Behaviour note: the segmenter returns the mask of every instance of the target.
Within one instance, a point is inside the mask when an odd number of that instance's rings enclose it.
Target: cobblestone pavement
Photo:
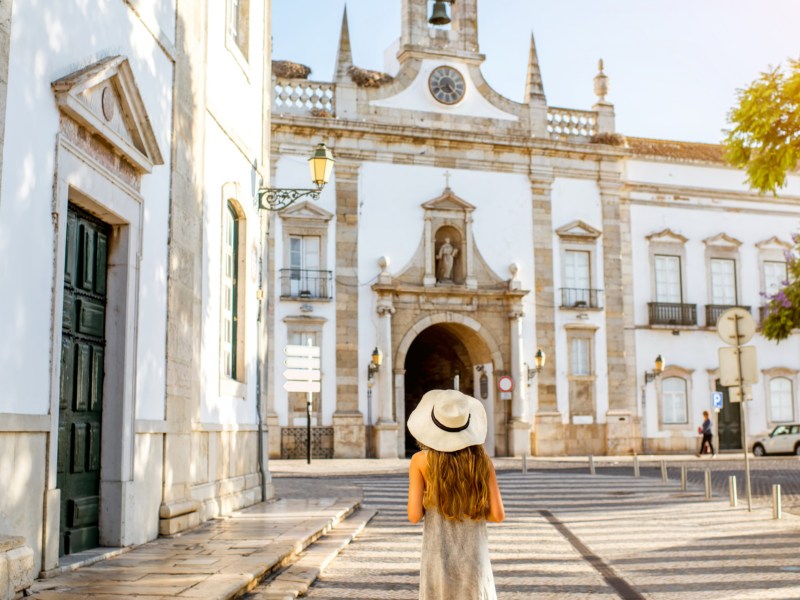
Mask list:
[[[726,499],[703,500],[702,488],[691,486],[689,492],[681,492],[675,479],[666,485],[656,478],[606,475],[591,476],[571,468],[534,469],[528,473],[501,471],[499,477],[508,517],[505,523],[489,526],[490,549],[498,593],[500,599],[592,599],[641,598],[686,600],[800,598],[800,518],[788,515],[781,521],[772,520],[770,509],[759,505],[751,514],[742,506],[731,510]],[[328,482],[340,486],[356,485],[363,488],[365,505],[379,508],[379,513],[362,534],[333,562],[307,594],[312,600],[369,599],[417,599],[421,526],[410,525],[405,518],[406,476],[381,474],[367,477],[296,479],[275,478],[278,493],[285,496],[324,490]]]

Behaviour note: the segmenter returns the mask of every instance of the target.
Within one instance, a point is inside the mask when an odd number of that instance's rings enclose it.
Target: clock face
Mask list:
[[[464,96],[466,89],[464,78],[456,69],[448,66],[440,66],[433,70],[429,79],[429,87],[432,94],[436,100],[444,104],[451,105],[458,103]]]

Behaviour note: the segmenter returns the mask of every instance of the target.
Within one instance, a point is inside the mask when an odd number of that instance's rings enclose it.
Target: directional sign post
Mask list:
[[[719,353],[721,384],[729,386],[729,396],[731,402],[744,400],[746,393],[746,384],[756,383],[758,378],[755,348],[744,346],[753,336],[756,330],[755,322],[749,310],[739,307],[733,307],[722,313],[717,322],[717,332],[722,340],[734,348],[720,348]],[[746,407],[743,402],[740,412],[742,441],[745,460],[745,478],[748,506],[748,511],[752,511],[750,468],[747,444],[746,413]]]
[[[286,356],[284,364],[287,368],[284,372],[285,381],[282,387],[289,392],[305,392],[307,396],[307,438],[306,442],[307,452],[307,463],[311,464],[311,422],[312,394],[321,390],[320,347],[312,345],[310,337],[307,345],[290,345],[283,348]]]

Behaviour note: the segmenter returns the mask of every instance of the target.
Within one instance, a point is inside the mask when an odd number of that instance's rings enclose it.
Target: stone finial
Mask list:
[[[347,11],[347,7],[345,3],[339,45],[336,62],[335,77],[335,82],[345,81],[348,77],[348,71],[353,65],[353,60],[350,39]]]
[[[514,262],[509,265],[509,272],[511,273],[512,277],[512,278],[516,278],[517,275],[519,271],[519,265],[515,262]]]
[[[521,283],[518,276],[520,269],[518,263],[514,262],[509,265],[509,271],[511,274],[511,278],[508,283],[508,290],[517,290],[521,288]]]
[[[383,284],[391,284],[392,280],[392,277],[388,271],[388,268],[390,264],[390,259],[386,256],[381,256],[377,262],[381,270],[378,276],[378,283]]]
[[[531,98],[543,101],[544,95],[543,84],[538,59],[533,32],[531,32],[531,39],[528,70],[526,85],[526,97],[530,100]]]
[[[604,71],[604,64],[601,58],[598,63],[598,73],[594,78],[594,92],[598,97],[600,103],[604,103],[606,100],[606,96],[608,93],[608,78]]]

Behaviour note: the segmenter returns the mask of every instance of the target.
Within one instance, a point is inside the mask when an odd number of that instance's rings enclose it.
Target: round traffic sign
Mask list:
[[[514,385],[513,380],[510,376],[505,375],[498,378],[497,384],[498,388],[502,392],[509,392],[514,389]]]
[[[717,331],[721,339],[726,343],[734,346],[746,344],[754,336],[756,329],[755,321],[748,310],[740,307],[732,307],[723,312],[719,318],[717,324]]]

